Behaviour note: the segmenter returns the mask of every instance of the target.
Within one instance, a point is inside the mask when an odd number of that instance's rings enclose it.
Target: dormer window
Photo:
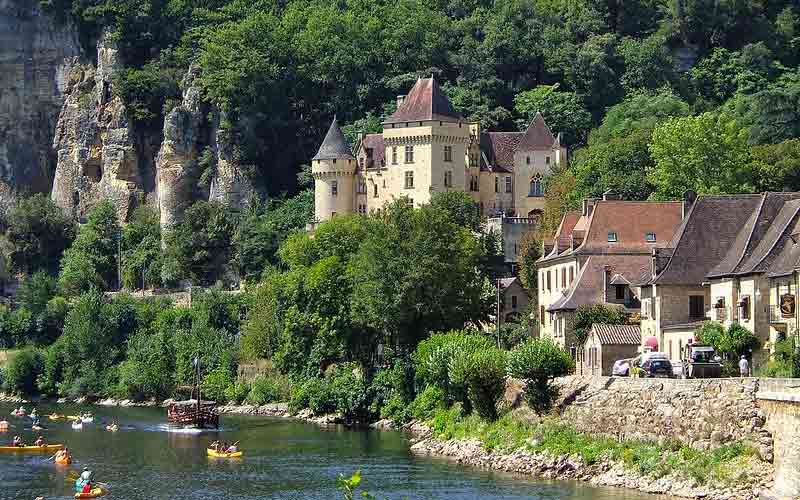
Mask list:
[[[646,241],[647,242],[651,243],[656,242],[656,233],[652,232],[647,232],[645,237]]]
[[[617,242],[617,233],[615,232],[608,232],[607,241],[610,242]]]
[[[526,164],[530,165],[531,161],[530,160],[530,156],[527,156],[526,159]]]
[[[550,156],[546,156],[545,159],[545,164],[548,165],[550,164]]]

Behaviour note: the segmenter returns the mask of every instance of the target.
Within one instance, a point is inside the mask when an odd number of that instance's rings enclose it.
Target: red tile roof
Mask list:
[[[480,134],[481,164],[481,170],[488,171],[513,172],[513,162],[516,149],[523,136],[522,132],[484,132]]]
[[[363,139],[361,145],[361,149],[364,150],[363,153],[366,157],[366,149],[372,149],[373,166],[376,167],[384,166],[385,152],[385,145],[383,135],[379,133],[374,134],[367,134]]]
[[[599,324],[593,324],[590,331],[590,335],[595,335],[602,345],[640,345],[642,341],[641,336],[641,330],[639,326],[633,325],[621,325]]]
[[[452,122],[465,120],[462,116],[454,110],[449,100],[441,90],[435,79],[433,77],[426,79],[419,79],[394,114],[389,117],[385,123],[392,123],[416,121],[425,121],[438,120]]]
[[[651,254],[653,248],[667,246],[682,219],[682,202],[650,202],[607,200],[599,200],[595,204],[588,222],[588,228],[583,243],[575,250],[575,254]],[[655,241],[647,241],[646,237],[648,233],[655,233]],[[609,233],[616,233],[616,242],[609,242]]]
[[[552,149],[556,140],[546,123],[542,115],[537,113],[524,134],[524,136],[518,147],[519,151],[525,151],[548,150]]]

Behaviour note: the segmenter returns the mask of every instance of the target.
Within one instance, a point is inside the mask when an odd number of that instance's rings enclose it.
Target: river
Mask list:
[[[1,453],[0,458],[0,499],[72,498],[72,483],[65,478],[86,466],[95,471],[96,479],[110,484],[110,492],[105,498],[134,499],[338,499],[342,496],[336,489],[337,475],[361,471],[366,489],[381,499],[510,499],[651,500],[659,497],[621,490],[596,488],[569,482],[545,482],[518,476],[463,467],[448,461],[414,457],[408,451],[408,439],[400,432],[348,430],[340,427],[326,428],[287,419],[223,416],[221,431],[196,434],[173,432],[165,425],[164,410],[155,408],[94,408],[95,422],[84,426],[83,431],[72,430],[68,423],[41,420],[48,429],[44,433],[49,442],[67,443],[76,461],[70,466],[58,466],[46,461],[47,455]],[[240,441],[246,457],[239,460],[209,459],[205,447],[216,438],[231,442]],[[9,442],[15,434],[21,434],[27,442],[35,439],[29,418],[10,417],[11,405],[0,405],[0,414],[11,423],[12,429],[0,435],[0,441]],[[38,412],[45,415],[54,410],[60,413],[75,414],[80,408],[60,406],[39,406]],[[116,419],[122,428],[116,433],[105,431],[102,422]]]

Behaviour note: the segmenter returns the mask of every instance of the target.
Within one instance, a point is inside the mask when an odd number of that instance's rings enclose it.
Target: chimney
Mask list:
[[[603,193],[603,201],[621,200],[621,196],[615,193],[611,190],[607,190],[607,191]]]
[[[682,218],[685,218],[689,211],[696,201],[697,197],[697,193],[692,190],[687,190],[684,194],[683,198],[682,209]]]
[[[590,216],[593,210],[594,204],[595,206],[596,199],[592,198],[587,198],[583,200],[582,213],[583,216],[588,217]]]
[[[404,103],[407,96],[405,95],[398,95],[396,98],[396,102],[397,108],[401,108],[399,107]]]

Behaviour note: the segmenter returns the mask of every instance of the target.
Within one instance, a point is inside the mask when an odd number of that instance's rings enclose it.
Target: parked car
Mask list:
[[[718,356],[713,347],[696,344],[686,345],[687,357],[682,363],[682,376],[685,378],[717,378],[721,377],[722,371],[722,365]]]
[[[673,370],[672,365],[666,354],[662,353],[647,353],[642,358],[641,367],[644,371],[644,376],[648,377],[669,378],[673,377]]]
[[[612,369],[612,376],[625,377],[629,376],[630,373],[631,359],[619,359],[613,364]]]

